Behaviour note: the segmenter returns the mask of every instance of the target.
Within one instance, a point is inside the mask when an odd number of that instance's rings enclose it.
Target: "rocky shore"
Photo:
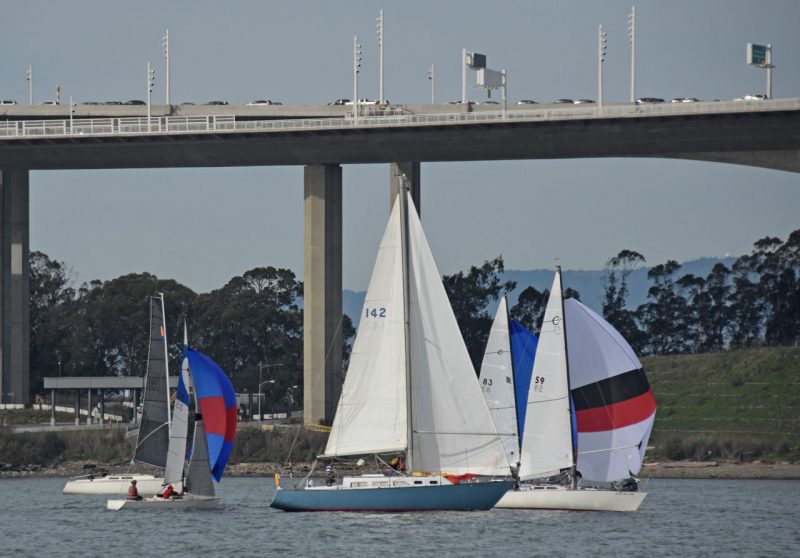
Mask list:
[[[800,480],[800,462],[785,462],[767,463],[758,461],[745,463],[713,461],[694,462],[688,461],[662,462],[646,463],[641,471],[640,478],[715,479],[769,479]],[[38,464],[16,466],[0,463],[0,478],[31,477],[69,477],[85,474],[87,470],[83,467],[91,463],[83,461],[71,461],[48,467]],[[230,464],[226,471],[226,476],[236,477],[259,476],[270,477],[279,470],[286,477],[290,472],[279,463],[261,462],[259,463],[240,463]],[[96,463],[96,470],[105,470],[111,473],[123,473],[129,471],[128,465],[120,463],[106,464]],[[306,475],[311,463],[294,463],[291,472],[295,476]],[[337,468],[340,473],[348,472]]]

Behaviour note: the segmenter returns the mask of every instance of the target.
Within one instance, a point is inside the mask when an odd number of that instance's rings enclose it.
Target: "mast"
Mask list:
[[[509,351],[511,356],[510,360],[511,364],[511,374],[515,423],[517,426],[517,462],[513,465],[516,469],[518,477],[521,454],[521,437],[519,431],[519,422],[517,410],[517,385],[513,350],[511,336],[510,312],[509,311],[507,295],[504,295],[506,315],[506,322],[507,326]]]
[[[557,273],[559,277],[559,286],[561,290],[561,305],[564,335],[565,363],[567,375],[567,398],[570,430],[572,457],[572,462],[570,478],[570,486],[573,491],[576,487],[576,472],[577,458],[575,434],[573,427],[573,415],[571,391],[569,371],[569,355],[567,339],[567,326],[564,306],[563,287],[563,283],[560,266],[556,266]]]
[[[407,433],[406,469],[408,472],[413,471],[412,455],[413,439],[411,373],[410,346],[410,318],[409,255],[407,186],[404,176],[399,176],[399,194],[397,203],[400,203],[401,248],[402,260],[404,329],[406,395]]]
[[[164,345],[165,373],[167,405],[168,430],[171,432],[172,424],[172,420],[170,406],[170,394],[169,377],[168,354],[168,346],[166,330],[166,318],[164,301],[164,297],[163,293],[158,293],[160,298],[162,314]]]

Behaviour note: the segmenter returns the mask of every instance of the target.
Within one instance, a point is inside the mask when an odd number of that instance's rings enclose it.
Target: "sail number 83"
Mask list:
[[[386,307],[381,307],[379,308],[365,308],[365,318],[386,318]]]

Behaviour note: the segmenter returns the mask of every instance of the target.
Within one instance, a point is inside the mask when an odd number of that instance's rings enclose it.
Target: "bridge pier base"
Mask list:
[[[411,196],[417,209],[417,213],[421,215],[421,209],[420,162],[395,162],[390,164],[390,180],[389,189],[390,211],[397,196],[399,185],[399,177],[404,177],[408,180]]]
[[[342,334],[341,330],[342,308],[342,167],[335,164],[305,165],[304,175],[304,420],[306,424],[323,422],[327,424],[332,423],[342,384]]]
[[[0,252],[2,256],[0,263],[0,353],[0,403],[25,404],[29,402],[30,332],[29,300],[29,172],[26,168],[0,170]]]

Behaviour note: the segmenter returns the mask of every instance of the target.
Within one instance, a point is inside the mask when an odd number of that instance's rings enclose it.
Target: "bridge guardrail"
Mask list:
[[[123,135],[151,135],[201,133],[340,129],[370,127],[396,127],[414,125],[456,125],[482,122],[513,121],[550,121],[616,117],[644,117],[670,115],[712,114],[741,112],[791,110],[800,109],[800,99],[787,99],[751,101],[724,101],[714,102],[607,105],[585,105],[517,110],[519,109],[438,114],[410,114],[399,106],[398,110],[371,113],[365,116],[336,118],[237,121],[234,116],[180,116],[141,118],[136,117],[91,119],[19,121],[0,122],[0,138],[7,139],[21,138],[96,137]]]

